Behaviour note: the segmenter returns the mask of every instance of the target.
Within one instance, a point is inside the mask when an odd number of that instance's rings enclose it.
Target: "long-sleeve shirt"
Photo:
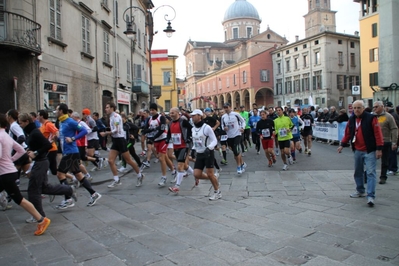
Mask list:
[[[240,129],[245,129],[246,125],[246,123],[243,117],[242,117],[238,114],[234,112],[229,112],[231,113],[226,113],[222,116],[221,121],[222,126],[221,124],[222,129],[226,128],[227,126],[228,130],[226,131],[228,138],[234,138],[241,135],[241,133]]]
[[[1,128],[0,129],[0,175],[3,175],[17,172],[17,170],[13,162],[21,157],[25,152],[24,148],[10,137],[5,131],[5,129]],[[12,157],[11,155],[12,150],[16,151],[16,152]]]
[[[32,151],[37,153],[36,157],[32,160],[38,161],[45,160],[47,160],[47,154],[52,147],[52,145],[49,141],[41,132],[36,126],[34,123],[29,123],[24,129],[24,131],[27,137],[26,142],[27,146],[28,144],[28,149]]]

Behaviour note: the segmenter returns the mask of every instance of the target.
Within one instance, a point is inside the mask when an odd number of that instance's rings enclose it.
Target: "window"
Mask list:
[[[316,71],[314,72],[313,81],[313,90],[321,89],[322,87],[322,71],[320,70],[321,71]]]
[[[307,48],[307,44],[304,44],[303,47],[305,50]]]
[[[289,50],[288,51],[287,49],[286,54],[289,54]]]
[[[243,71],[242,74],[243,83],[246,83],[247,81],[247,75],[246,71]]]
[[[234,74],[233,77],[233,84],[236,85],[237,84],[236,81],[236,74]]]
[[[238,28],[233,28],[233,39],[238,39],[239,37],[238,32]]]
[[[292,88],[292,83],[291,78],[287,78],[285,84],[285,94],[292,93],[293,93]]]
[[[321,100],[321,103],[324,104],[325,104],[325,100],[324,96]]]
[[[370,73],[369,76],[369,85],[372,86],[378,86],[378,72],[374,72],[376,73]]]
[[[277,53],[277,57],[280,57],[280,53]]]
[[[356,53],[350,53],[350,66],[352,67],[356,67],[355,54]]]
[[[302,84],[302,91],[308,91],[310,87],[310,83],[309,74],[305,74],[303,75]]]
[[[142,39],[141,37],[141,33],[140,29],[137,29],[136,40],[137,45],[140,49],[142,45],[141,46],[142,42],[141,44]]]
[[[315,52],[315,63],[316,65],[321,63],[320,60],[320,52]]]
[[[127,60],[127,81],[130,82],[131,82],[131,64],[130,60]]]
[[[300,76],[298,76],[294,78],[294,92],[300,92]]]
[[[165,110],[170,110],[171,108],[171,100],[165,100]]]
[[[276,82],[276,94],[278,94],[282,95],[282,79],[277,79]]]
[[[346,85],[347,79],[346,81],[346,76],[344,75],[337,75],[337,88],[338,90],[342,90],[346,89],[347,86]]]
[[[53,38],[61,41],[62,40],[61,31],[61,5],[60,0],[50,0],[50,36]]]
[[[320,7],[320,0],[316,0],[316,7]]]
[[[228,89],[230,85],[230,81],[229,77],[226,77],[226,85]]]
[[[269,82],[269,74],[270,76],[269,70],[261,70],[260,77],[261,80],[259,81],[264,82]]]
[[[294,59],[294,69],[297,70],[299,65],[299,58],[297,57],[295,58]]]
[[[286,72],[289,72],[290,70],[290,60],[287,60],[286,63]]]
[[[350,42],[350,48],[355,48],[355,42]]]
[[[338,40],[338,44],[341,45],[342,45],[342,40]]]
[[[338,65],[343,66],[344,65],[343,60],[343,52],[338,52]]]
[[[378,48],[373,48],[375,49],[370,49],[369,52],[370,58],[370,62],[375,62],[379,60],[379,52]]]
[[[116,25],[120,24],[117,22],[119,21],[118,18],[118,1],[115,1],[115,9],[114,16]]]
[[[308,56],[306,55],[304,55],[303,58],[304,65],[303,65],[305,68],[308,67]]]
[[[87,17],[83,16],[82,17],[82,46],[83,52],[88,53],[86,54],[91,54],[90,45],[90,21]]]
[[[142,73],[142,65],[138,64],[134,64],[133,67],[133,76],[134,80],[141,80],[142,78],[141,71]]]
[[[44,83],[43,94],[44,102],[47,106],[46,107],[52,110],[56,110],[54,109],[61,103],[69,104],[68,99],[68,88],[66,84],[59,84],[45,81]],[[55,120],[56,118],[54,113],[52,112],[48,112],[49,118],[50,118]]]
[[[294,50],[295,52],[298,51],[298,47],[295,47]]]
[[[372,37],[377,37],[378,35],[377,23],[373,23],[372,26]]]
[[[220,77],[218,80],[218,87],[220,91],[222,88],[222,81]]]
[[[313,43],[316,45],[320,44],[319,43],[319,40],[317,40]]]
[[[279,63],[281,62],[277,63],[277,74],[281,74],[281,63]]]
[[[165,86],[170,85],[171,81],[171,75],[170,71],[164,71],[163,74],[163,85]]]
[[[252,27],[248,27],[246,28],[247,32],[247,38],[251,38],[252,36]]]
[[[109,44],[109,36],[108,32],[104,31],[104,62],[109,63],[110,63],[110,59]]]

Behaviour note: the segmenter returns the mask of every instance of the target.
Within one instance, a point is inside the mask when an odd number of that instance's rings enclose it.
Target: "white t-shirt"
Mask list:
[[[239,115],[240,114],[233,112],[228,113],[230,114],[225,113],[222,117],[221,122],[221,126],[224,131],[225,126],[229,129],[226,131],[228,138],[234,138],[241,135],[241,133],[240,129],[244,129],[246,125],[244,118]]]

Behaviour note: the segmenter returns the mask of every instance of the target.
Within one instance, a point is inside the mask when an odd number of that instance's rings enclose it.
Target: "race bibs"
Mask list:
[[[234,122],[228,122],[227,125],[228,129],[234,129]]]
[[[270,130],[268,129],[263,129],[262,132],[262,136],[265,137],[270,137]]]
[[[304,119],[304,124],[306,127],[311,126],[311,120],[309,119]]]
[[[292,134],[298,134],[298,128],[295,126],[292,131]]]
[[[256,128],[257,122],[253,122],[253,127]]]
[[[219,140],[223,141],[227,141],[228,137],[227,135],[221,135],[221,139]]]
[[[196,149],[197,148],[202,148],[203,146],[203,144],[201,138],[195,138],[194,136],[193,141],[193,143]]]
[[[287,135],[287,129],[285,128],[283,128],[279,130],[279,136],[282,137],[286,137]]]
[[[181,134],[179,133],[173,133],[171,134],[172,142],[175,145],[181,145]]]

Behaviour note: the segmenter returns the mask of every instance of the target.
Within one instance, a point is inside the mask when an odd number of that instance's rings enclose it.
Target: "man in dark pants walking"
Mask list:
[[[72,196],[76,202],[77,200],[75,193],[75,188],[67,185],[54,185],[48,184],[47,171],[49,167],[49,162],[46,156],[48,152],[52,147],[52,145],[37,128],[31,117],[25,113],[18,116],[19,123],[24,130],[24,133],[27,135],[26,142],[28,146],[28,155],[34,162],[31,172],[28,188],[28,198],[42,216],[46,218],[42,205],[42,201],[41,194],[56,195],[65,195],[70,197]],[[38,222],[32,217],[25,221],[29,223]]]

